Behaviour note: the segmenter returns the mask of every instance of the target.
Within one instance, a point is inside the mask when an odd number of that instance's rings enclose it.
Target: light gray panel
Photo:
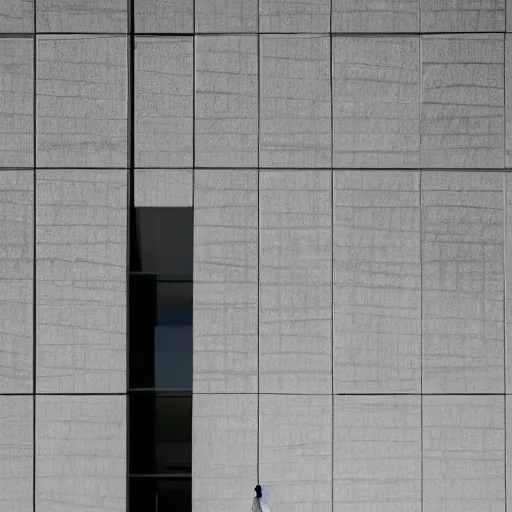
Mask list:
[[[215,393],[236,392],[257,393],[258,333],[258,184],[257,171],[240,170],[218,171],[203,171],[195,170],[194,224],[194,392]]]
[[[390,168],[419,167],[419,37],[334,37],[333,42],[333,93],[334,167],[386,167]]]
[[[504,396],[423,396],[423,512],[449,511],[454,512],[505,512],[504,436]]]
[[[505,29],[505,0],[420,0],[421,20],[421,32],[503,32]]]
[[[37,209],[36,213],[37,295],[37,391],[43,393],[113,393],[126,391],[126,227],[127,209],[126,171],[106,170],[58,171],[38,171],[36,190]]]
[[[33,396],[0,396],[0,512],[33,512]]]
[[[331,134],[330,45],[329,37],[308,35],[262,35],[260,39],[260,165],[272,167],[331,167]]]
[[[503,288],[503,174],[498,172],[468,172],[422,171],[422,317],[423,391],[449,393],[496,393],[504,391]]]
[[[505,116],[506,116],[505,120],[506,124],[505,128],[506,138],[505,145],[506,143],[506,153],[505,166],[509,168],[512,167],[512,34],[506,34],[505,37]],[[512,2],[511,0],[510,9],[512,12]]]
[[[258,0],[195,0],[195,22],[196,32],[210,32],[214,33],[235,32],[250,33],[257,32],[257,20]]]
[[[505,398],[506,415],[505,432],[506,454],[505,452],[506,462],[506,485],[507,489],[511,489],[512,483],[512,437],[510,427],[512,424],[512,400],[508,394]],[[505,491],[506,497],[506,511],[511,510],[512,504],[512,494],[507,490]]]
[[[37,512],[97,512],[126,511],[126,396],[109,396],[36,396],[36,499],[35,508]]]
[[[318,33],[330,31],[330,0],[259,0],[260,12],[260,32],[293,33],[301,32],[304,33]]]
[[[168,33],[192,33],[194,29],[193,16],[194,18],[193,0],[134,0],[135,31],[142,33],[146,32],[153,33],[161,32]]]
[[[1,356],[0,373],[0,393],[32,393],[33,353],[33,235],[33,171],[9,171],[1,170],[0,175],[0,351]]]
[[[512,393],[512,174],[506,171],[505,178],[506,209],[504,230],[505,234],[505,271],[506,275],[505,300],[505,311],[506,331],[505,336],[506,373],[505,392]]]
[[[387,393],[420,392],[421,369],[421,277],[420,254],[420,171],[335,171],[334,178],[334,326],[334,363],[335,393]]]
[[[193,172],[191,169],[187,170],[167,169],[136,169],[134,173],[134,197],[135,207],[191,207],[193,200]]]
[[[456,35],[422,36],[421,168],[504,168],[504,34],[465,34]]]
[[[297,171],[260,171],[260,322],[259,333],[260,391],[267,393],[296,393],[300,394],[331,393],[332,389],[332,212],[331,171]]]
[[[5,167],[9,166],[28,167],[33,165],[33,39],[0,39],[0,164]]]
[[[127,59],[126,38],[109,36],[39,36],[37,42],[37,120],[37,167],[83,167],[126,166],[127,146]]]
[[[0,33],[33,32],[34,14],[34,0],[2,0],[0,3]]]
[[[192,166],[193,116],[193,45],[191,37],[174,37],[170,38],[137,38],[135,53],[135,159],[137,167],[183,167]]]
[[[256,167],[258,162],[258,59],[257,36],[245,36],[200,36],[196,38],[196,72],[195,135],[196,165],[206,167],[239,166]]]
[[[194,394],[193,404],[192,467],[192,512],[238,512],[249,509],[254,493],[253,489],[257,482],[257,446],[258,440],[257,395],[217,395],[213,394],[205,395]]]
[[[334,396],[334,445],[333,449],[334,465],[334,508],[335,512],[349,510],[353,512],[421,512],[421,398],[408,396]]]
[[[36,0],[37,16],[37,30],[43,32],[116,32],[127,33],[127,0]]]
[[[269,488],[272,511],[281,512],[332,512],[332,396],[260,395],[259,413],[260,451],[259,459],[260,465],[260,484]]]
[[[389,32],[419,32],[419,0],[364,0],[332,0],[332,32],[366,32],[370,33]]]

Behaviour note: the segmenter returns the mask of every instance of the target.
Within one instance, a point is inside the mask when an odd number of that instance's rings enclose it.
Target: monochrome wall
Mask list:
[[[130,210],[136,207],[194,207],[193,316],[192,507],[193,512],[249,512],[257,482],[269,489],[271,512],[507,512],[512,503],[512,335],[512,173],[512,0],[0,0],[0,512],[97,512],[133,510],[128,501],[129,359],[129,277]]]

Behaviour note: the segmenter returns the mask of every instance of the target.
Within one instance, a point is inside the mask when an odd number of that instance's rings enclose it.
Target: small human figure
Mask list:
[[[262,495],[263,497],[262,489],[261,485],[257,484],[255,488],[256,495],[253,500],[252,511],[253,512],[270,512],[267,505],[265,505],[267,504],[262,502]]]

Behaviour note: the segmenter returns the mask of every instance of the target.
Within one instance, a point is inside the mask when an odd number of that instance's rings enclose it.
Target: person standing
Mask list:
[[[253,512],[270,512],[269,508],[268,507],[262,500],[263,492],[262,494],[262,489],[261,485],[257,484],[255,488],[256,495],[253,500],[252,511]]]

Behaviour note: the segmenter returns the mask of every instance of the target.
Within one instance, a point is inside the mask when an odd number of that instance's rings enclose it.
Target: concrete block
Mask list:
[[[272,510],[279,512],[332,512],[332,400],[331,396],[261,395],[259,408],[260,418],[259,430],[260,434],[260,484],[269,488]]]
[[[385,393],[420,392],[421,370],[421,302],[420,227],[420,171],[334,171],[334,319],[334,388],[336,393]]]
[[[419,131],[419,37],[334,37],[333,42],[333,96],[334,166],[352,168],[365,167],[382,168],[419,167],[420,136]]]
[[[193,18],[194,14],[193,0],[134,0],[135,31],[139,33],[188,33],[193,32],[194,28]]]
[[[503,246],[503,174],[498,172],[466,172],[422,171],[422,287],[423,393],[502,393],[504,389]]]
[[[176,37],[172,38],[137,38],[135,53],[135,161],[137,167],[183,167],[192,166],[193,136],[193,45],[191,37]]]
[[[359,512],[421,512],[421,397],[405,396],[334,396],[334,445],[333,449],[334,487],[334,511],[349,510]]]
[[[81,35],[76,36],[39,36],[37,40],[37,107],[36,111],[37,141],[37,167],[98,167],[125,166],[127,157],[127,50],[125,37],[108,37]]]
[[[33,166],[33,41],[29,39],[20,39],[0,39],[0,162],[2,166],[25,167]]]
[[[447,509],[451,512],[505,512],[505,455],[504,396],[423,396],[423,512],[436,512]]]
[[[288,33],[325,33],[330,31],[330,0],[260,0],[259,4],[260,8],[260,31],[265,32]]]
[[[258,337],[258,179],[256,170],[195,170],[194,238],[194,393],[257,393]]]
[[[0,175],[0,345],[1,362],[0,369],[0,393],[31,393],[33,384],[32,378],[33,372],[33,239],[34,232],[33,219],[33,171],[13,171],[1,170]]]
[[[106,170],[59,171],[53,170],[39,170],[37,178],[36,191],[37,319],[37,391],[43,393],[118,393],[126,391],[126,211],[127,206],[126,171]]]
[[[260,392],[269,393],[332,394],[332,212],[331,171],[260,171],[260,317],[259,337],[260,359]]]
[[[35,507],[38,512],[106,512],[126,510],[126,396],[109,396],[36,396],[36,470]]]
[[[453,35],[422,36],[421,168],[504,168],[504,34],[465,34]]]
[[[233,36],[196,36],[196,55],[195,151],[195,162],[197,166],[208,167],[257,167],[258,161],[258,57],[257,36],[231,35]]]
[[[0,7],[0,33],[13,33],[26,32],[33,33],[34,27],[34,0],[2,0]]]
[[[512,168],[512,34],[506,34],[505,37],[505,120],[506,124],[505,129],[506,139],[505,144],[506,144],[505,167]],[[512,1],[509,9],[512,10]],[[511,31],[512,29],[512,21],[511,23]]]
[[[331,167],[331,138],[330,45],[329,37],[309,35],[262,35],[260,39],[260,165],[270,167]]]
[[[196,32],[226,33],[224,32],[255,33],[258,31],[258,0],[195,0],[195,22]]]
[[[512,228],[512,175],[508,171],[505,175],[506,212],[504,229],[505,237],[505,274],[506,278],[505,301],[506,310],[505,311],[506,331],[505,336],[506,376],[505,391],[512,394]]]
[[[193,170],[163,169],[136,169],[134,173],[134,199],[136,207],[191,207],[193,202]]]

